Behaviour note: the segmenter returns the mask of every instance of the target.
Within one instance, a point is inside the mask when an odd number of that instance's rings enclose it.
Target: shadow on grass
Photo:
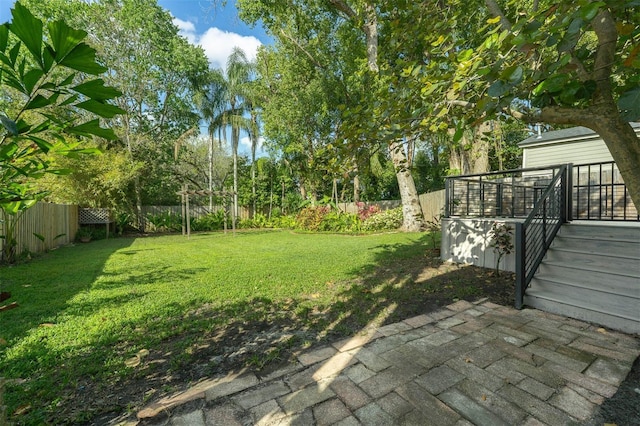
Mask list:
[[[148,400],[156,400],[201,379],[238,370],[249,366],[265,374],[286,362],[296,353],[311,346],[323,344],[356,334],[370,327],[376,327],[432,311],[458,300],[475,300],[485,296],[496,303],[511,304],[513,292],[512,276],[492,277],[490,271],[472,267],[457,267],[426,256],[429,240],[427,234],[412,243],[383,245],[373,248],[375,254],[371,263],[351,272],[348,280],[326,283],[326,295],[310,294],[279,300],[264,297],[219,305],[193,300],[187,304],[174,303],[163,307],[163,314],[151,313],[138,318],[134,324],[118,324],[119,329],[98,338],[92,353],[67,356],[61,353],[58,377],[66,378],[59,383],[44,383],[8,386],[8,404],[16,409],[19,390],[34,402],[41,386],[56,386],[59,400],[40,402],[29,421],[49,423],[94,422],[100,415],[103,420],[117,415],[128,409],[140,409]],[[197,272],[197,269],[172,271],[167,267],[151,271],[136,271],[133,264],[131,275],[137,284],[151,283],[158,279],[179,279]],[[49,316],[62,309],[69,298],[91,285],[95,275],[79,281],[68,295],[46,310],[50,313],[33,318],[19,329],[23,332],[49,320]],[[113,305],[128,303],[147,294],[141,292],[84,303],[74,311],[67,309],[65,314],[78,315],[103,307],[103,303]],[[149,354],[133,367],[124,367],[122,359],[133,356],[141,349],[149,349]],[[98,273],[108,256],[125,245],[98,252],[104,256],[90,268]],[[87,363],[83,357],[89,357],[95,367],[81,376],[73,372],[74,366]],[[124,285],[102,274],[101,287]],[[32,354],[47,349],[41,342],[35,342]]]
[[[79,293],[89,289],[103,269],[106,262],[114,253],[131,245],[135,239],[125,238],[112,239],[95,241],[89,244],[63,247],[50,252],[33,262],[11,267],[0,267],[0,285],[3,291],[9,291],[12,295],[11,301],[17,302],[20,306],[15,310],[0,313],[0,321],[6,324],[11,323],[11,327],[7,327],[0,332],[0,336],[10,344],[12,340],[22,336],[29,330],[36,328],[43,324],[55,323],[59,313],[65,309],[69,300]],[[82,270],[77,270],[78,261],[83,264]]]

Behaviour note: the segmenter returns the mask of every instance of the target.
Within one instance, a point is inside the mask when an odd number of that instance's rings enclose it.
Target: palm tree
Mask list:
[[[227,118],[226,114],[227,106],[227,97],[226,82],[223,74],[221,70],[217,69],[209,72],[204,82],[199,82],[200,89],[197,95],[197,101],[201,114],[207,125],[207,130],[209,138],[209,150],[208,190],[213,192],[213,156],[216,131],[218,134],[218,138],[219,147],[222,148],[223,140],[226,144],[226,132]],[[209,205],[210,211],[213,207],[213,195],[209,195]]]
[[[201,113],[206,121],[210,138],[210,144],[213,144],[215,132],[219,131],[219,141],[226,140],[226,129],[231,126],[232,155],[233,159],[233,211],[232,216],[234,229],[238,215],[238,149],[241,129],[250,130],[250,120],[244,116],[246,110],[245,105],[248,84],[253,75],[253,67],[242,50],[236,47],[228,58],[226,71],[218,70],[212,70],[210,74],[210,81],[205,85],[206,89],[201,95],[200,107]]]
[[[231,129],[232,146],[233,168],[233,204],[234,212],[233,214],[234,226],[238,216],[238,163],[237,159],[240,134],[241,129],[250,129],[250,121],[244,116],[245,108],[244,104],[248,90],[248,84],[252,77],[254,68],[247,58],[243,50],[235,47],[228,59],[226,73],[227,93],[229,105],[228,116]]]
[[[246,99],[246,106],[250,117],[248,133],[251,143],[251,173],[252,195],[252,214],[255,214],[257,206],[256,193],[256,151],[258,146],[260,134],[259,113],[258,103],[259,97],[256,84],[249,84]]]

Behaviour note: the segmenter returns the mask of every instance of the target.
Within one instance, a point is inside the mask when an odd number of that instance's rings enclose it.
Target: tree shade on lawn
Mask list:
[[[258,368],[286,357],[290,349],[354,334],[365,327],[414,316],[457,299],[481,297],[503,291],[508,295],[512,288],[507,281],[496,282],[479,269],[447,266],[425,255],[430,244],[428,236],[418,233],[393,233],[364,236],[317,234],[296,234],[286,231],[257,231],[236,234],[198,234],[189,239],[179,236],[110,239],[56,250],[27,264],[0,269],[2,290],[9,291],[21,307],[2,313],[0,369],[9,380],[5,397],[11,413],[27,400],[32,408],[20,421],[33,424],[87,421],[102,412],[125,409],[127,404],[138,405],[201,378],[249,365]],[[137,366],[128,362],[143,351],[150,351]],[[264,338],[268,346],[256,344]],[[496,301],[509,304],[508,298]]]

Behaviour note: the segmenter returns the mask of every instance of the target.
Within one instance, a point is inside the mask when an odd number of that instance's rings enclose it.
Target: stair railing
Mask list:
[[[562,224],[567,221],[567,210],[570,181],[570,165],[562,165],[556,172],[550,183],[546,187],[525,220],[516,224],[515,231],[516,273],[515,308],[522,309],[524,293]]]

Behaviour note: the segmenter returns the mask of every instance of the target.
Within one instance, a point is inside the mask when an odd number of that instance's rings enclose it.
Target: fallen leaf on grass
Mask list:
[[[485,400],[486,402],[487,398],[486,394],[483,394],[481,398],[484,402]]]
[[[7,345],[7,341],[5,339],[1,338],[0,339],[0,345]]]
[[[31,409],[31,405],[30,404],[27,404],[19,406],[15,411],[14,410],[13,416],[20,416],[25,414]]]
[[[141,360],[139,356],[137,355],[133,357],[132,357],[125,361],[125,365],[128,367],[132,368],[138,366],[141,362]]]
[[[138,366],[141,362],[143,358],[149,355],[149,350],[145,349],[141,349],[136,355],[132,357],[125,361],[125,365],[128,367],[132,368]]]
[[[56,324],[50,323],[43,323],[38,326],[42,327],[52,327]]]

